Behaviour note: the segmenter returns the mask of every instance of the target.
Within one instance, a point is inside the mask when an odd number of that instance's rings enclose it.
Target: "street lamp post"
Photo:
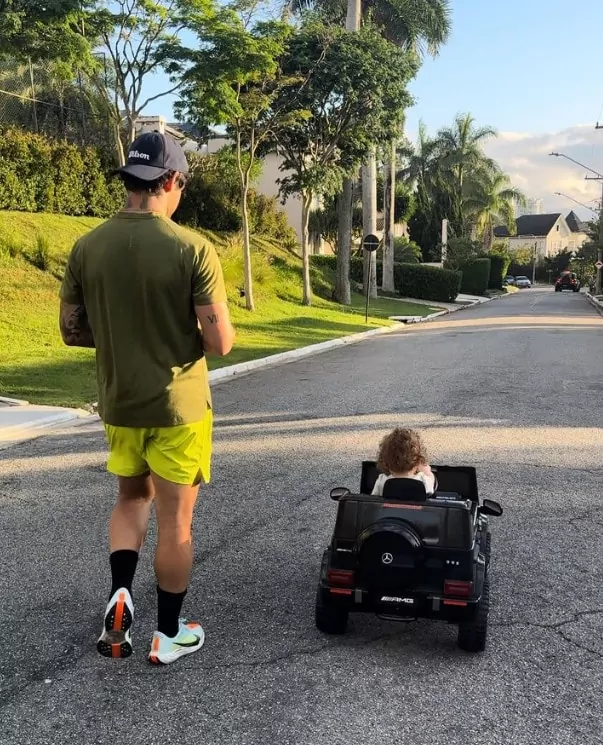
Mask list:
[[[602,191],[601,208],[599,212],[599,237],[597,255],[597,267],[595,295],[601,295],[602,285],[603,251],[603,174],[585,165],[562,153],[551,152],[550,156],[562,157],[595,174],[595,176],[585,176],[585,180],[596,180],[602,182]]]

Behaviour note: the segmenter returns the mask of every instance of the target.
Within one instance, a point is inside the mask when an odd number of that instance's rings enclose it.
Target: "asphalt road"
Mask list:
[[[580,295],[530,290],[426,324],[230,382],[215,389],[217,424],[213,484],[204,491],[196,516],[197,556],[193,586],[186,601],[187,616],[202,621],[208,634],[204,651],[163,669],[152,668],[145,660],[154,624],[155,589],[151,571],[152,531],[134,588],[137,615],[132,659],[118,662],[97,657],[95,648],[108,588],[105,533],[115,487],[104,471],[105,445],[98,425],[67,430],[0,452],[0,744],[239,745],[381,745],[388,742],[410,745],[568,745],[600,745],[603,738],[603,529],[601,395],[603,391],[603,321]],[[492,607],[488,651],[479,657],[457,651],[454,628],[435,623],[394,624],[370,617],[353,617],[345,638],[325,638],[314,628],[313,605],[320,557],[334,524],[335,506],[327,494],[332,486],[358,484],[361,458],[373,456],[381,435],[398,423],[421,428],[434,463],[477,464],[481,495],[502,501],[506,514],[493,524]]]

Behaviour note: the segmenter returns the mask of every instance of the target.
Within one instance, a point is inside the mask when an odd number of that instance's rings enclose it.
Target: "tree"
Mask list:
[[[407,51],[414,53],[417,65],[425,52],[435,56],[448,37],[451,25],[451,10],[449,0],[349,0],[347,4],[346,27],[349,31],[356,31],[360,26],[362,18],[366,18],[381,32],[385,39]],[[396,147],[402,130],[402,124],[400,130],[390,141],[384,161],[385,182],[384,215],[384,243],[383,288],[394,290],[393,273],[393,238],[394,230],[393,197],[396,191],[395,178]],[[374,232],[376,218],[375,207],[377,186],[375,148],[371,147],[368,154],[363,176],[365,186],[363,196],[363,211],[365,215],[365,232]],[[295,0],[294,7],[319,7],[332,22],[342,23],[346,8],[345,0]],[[374,254],[366,259],[365,281],[369,283],[371,294],[376,295],[376,278]]]
[[[0,56],[13,57],[23,61],[30,58],[34,61],[45,60],[60,60],[80,64],[89,54],[89,47],[81,33],[81,26],[83,14],[90,4],[87,0],[4,0],[0,5]]]
[[[464,203],[464,221],[466,225],[471,224],[475,226],[478,238],[482,241],[485,250],[489,251],[494,241],[494,227],[505,224],[511,234],[515,232],[515,216],[514,201],[525,206],[526,200],[522,192],[512,186],[508,176],[497,168],[480,168],[469,177],[466,183]]]
[[[491,159],[487,159],[482,149],[483,143],[492,137],[496,136],[496,130],[488,126],[476,127],[475,120],[471,114],[462,114],[456,116],[453,126],[441,129],[437,136],[437,147],[442,160],[441,165],[446,173],[445,177],[449,183],[451,202],[451,213],[449,217],[453,233],[458,236],[463,236],[467,234],[468,220],[465,206],[466,188],[466,182],[470,175],[478,170],[496,170],[496,165]]]
[[[309,250],[308,229],[310,209],[315,197],[330,196],[340,192],[345,178],[354,172],[372,143],[387,140],[399,125],[401,107],[408,99],[406,86],[413,68],[407,54],[385,41],[375,29],[367,25],[353,35],[336,26],[330,27],[318,22],[309,22],[292,40],[283,63],[284,74],[300,74],[306,82],[303,86],[283,89],[275,102],[275,107],[293,113],[300,107],[310,114],[307,118],[278,131],[274,138],[283,157],[281,169],[288,174],[280,180],[282,194],[300,193],[302,201],[302,252],[304,264],[304,304],[310,304]]]
[[[107,113],[113,126],[117,155],[121,165],[126,161],[121,134],[125,122],[125,139],[128,146],[135,138],[136,134],[135,126],[136,121],[149,104],[176,91],[181,86],[179,81],[169,88],[147,97],[143,96],[143,87],[150,76],[162,69],[168,70],[174,75],[182,70],[182,50],[179,35],[191,18],[211,12],[211,0],[106,0],[101,4],[97,4],[86,16],[85,32],[94,44],[98,44],[105,52],[102,63],[97,56],[91,70],[91,79],[107,102]]]
[[[409,221],[410,236],[422,247],[424,260],[428,260],[440,242],[442,219],[450,215],[451,201],[445,174],[442,168],[440,145],[437,139],[428,137],[425,125],[421,122],[419,126],[418,140],[414,146],[408,143],[400,150],[405,163],[399,174],[407,185],[414,189],[415,209]]]
[[[294,29],[289,25],[275,21],[250,23],[249,18],[253,15],[254,5],[235,3],[191,19],[191,26],[198,38],[199,48],[186,53],[185,57],[190,66],[183,76],[179,110],[185,112],[200,126],[224,124],[235,145],[237,169],[239,174],[241,213],[243,225],[243,240],[246,308],[254,311],[248,202],[251,175],[259,155],[281,127],[293,126],[305,116],[299,105],[285,110],[275,103],[283,88],[303,87],[303,77],[295,74],[288,77],[281,72],[280,63]]]

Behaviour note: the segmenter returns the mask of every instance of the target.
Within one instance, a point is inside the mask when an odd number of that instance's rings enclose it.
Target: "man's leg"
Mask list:
[[[153,500],[153,484],[144,455],[147,434],[144,430],[109,426],[106,429],[109,446],[108,470],[119,478],[119,492],[117,502],[112,513],[109,532],[110,542],[111,590],[104,617],[103,630],[97,644],[97,651],[104,656],[118,658],[128,657],[132,652],[131,631],[134,615],[134,608],[131,592],[139,554],[147,531],[151,505]]]
[[[193,563],[192,528],[193,513],[201,481],[209,482],[210,474],[212,419],[210,410],[204,420],[193,424],[155,430],[147,451],[148,460],[154,485],[158,538],[155,560],[158,600],[158,628],[154,635],[150,657],[151,662],[167,664],[202,647],[204,640],[204,631],[199,623],[184,624],[179,617],[187,590]]]
[[[180,612],[189,582],[193,561],[192,528],[193,512],[199,490],[199,486],[185,486],[172,483],[153,473],[152,477],[156,494],[156,512],[158,535],[155,563],[155,568],[158,590],[158,631],[169,637],[175,637],[178,632]]]
[[[133,580],[139,554],[146,536],[154,492],[153,483],[149,473],[133,477],[119,477],[119,495],[111,516],[110,525],[110,559],[112,579],[111,597],[120,588],[124,587],[131,593]]]

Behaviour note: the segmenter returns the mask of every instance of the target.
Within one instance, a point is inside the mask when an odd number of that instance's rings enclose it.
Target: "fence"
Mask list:
[[[82,145],[111,146],[111,135],[108,117],[103,110],[102,101],[81,72],[74,78],[62,75],[60,68],[0,58],[0,127],[13,127]]]

